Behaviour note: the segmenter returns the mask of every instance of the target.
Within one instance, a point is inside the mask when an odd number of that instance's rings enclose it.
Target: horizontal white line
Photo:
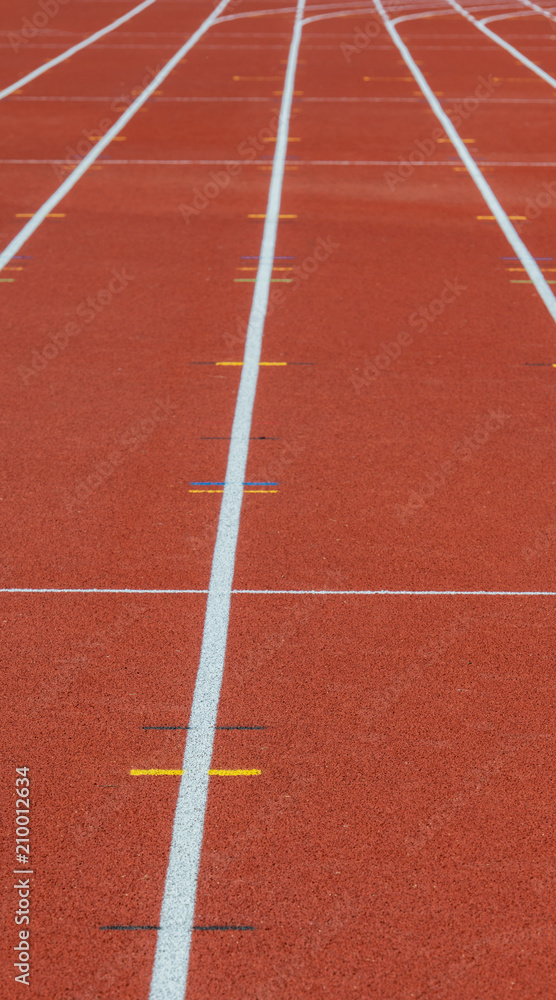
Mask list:
[[[225,96],[160,96],[149,99],[154,103],[230,103],[259,102],[270,103],[276,101],[274,96]],[[323,97],[301,96],[295,99],[302,103],[423,103],[424,97],[392,96],[371,96],[349,97],[331,96]],[[54,95],[50,96],[38,95],[19,95],[8,97],[7,102],[101,102],[106,103],[119,100],[118,96],[74,96]],[[554,104],[553,98],[513,97],[511,98],[489,98],[489,104]],[[464,97],[451,96],[442,98],[441,104],[465,101]]]
[[[207,594],[209,589],[158,589],[126,588],[0,588],[0,593],[52,593],[75,594],[81,593],[86,594],[158,594]]]
[[[497,591],[475,590],[264,590],[234,589],[231,594],[256,595],[302,595],[363,596],[556,596],[556,591]],[[0,588],[0,593],[45,594],[51,593],[76,594],[180,594],[208,594],[208,589],[168,589],[124,588]]]
[[[98,164],[105,166],[128,165],[178,166],[189,165],[213,165],[240,164],[245,166],[272,165],[270,160],[205,159],[98,159]],[[324,166],[398,166],[406,161],[400,160],[325,160],[294,159],[286,161],[289,166],[307,165]],[[556,167],[556,161],[494,161],[479,160],[476,164],[481,167]],[[36,165],[69,164],[63,159],[0,159],[0,165]],[[417,162],[412,164],[413,167],[463,167],[460,160],[449,160]]]
[[[345,591],[313,590],[234,590],[233,594],[287,594],[310,595],[347,595],[384,596],[556,596],[556,592],[534,591],[488,591],[426,590],[356,590]]]
[[[105,160],[99,159],[99,163],[104,166],[127,165],[179,166],[188,165],[214,165],[239,164],[247,166],[258,165],[272,165],[270,160],[202,159],[157,160],[153,159],[115,159]],[[399,166],[402,161],[398,160],[296,160],[287,161],[290,166],[304,165],[327,166]],[[556,167],[556,161],[482,161],[477,161],[477,166],[486,167]],[[37,165],[66,164],[67,160],[57,159],[0,159],[0,165]],[[462,167],[461,162],[455,160],[429,161],[418,163],[412,163],[414,167],[438,166],[443,167]]]

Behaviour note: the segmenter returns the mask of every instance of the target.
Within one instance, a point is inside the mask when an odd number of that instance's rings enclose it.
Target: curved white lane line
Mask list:
[[[226,651],[236,552],[244,492],[243,488],[266,316],[273,268],[288,144],[288,136],[305,1],[298,0],[284,83],[260,254],[247,333],[243,363],[234,416],[207,601],[200,658],[193,698],[183,761],[183,771],[177,799],[149,1000],[183,1000],[186,989],[199,868],[205,821],[209,776]]]
[[[556,79],[542,69],[519,50],[509,43],[478,20],[455,0],[447,0],[451,7],[458,12],[481,32],[507,51],[515,58],[550,85],[552,88],[556,89]]]
[[[451,11],[447,9],[438,10],[438,9],[431,10],[419,13],[399,16],[391,20],[392,25],[396,25],[403,22],[406,22],[423,18],[428,18],[438,16],[452,16]]]
[[[350,16],[356,16],[363,12],[359,9],[349,9],[342,11],[336,11],[305,18],[303,22],[304,26],[316,22],[328,19]]]
[[[554,14],[538,5],[530,0],[519,0],[517,1],[529,7],[533,11],[540,14],[553,21],[556,22],[556,17]]]
[[[99,156],[172,71],[213,24],[217,19],[219,12],[225,8],[231,0],[221,0],[217,7],[167,63],[113,125],[91,149],[56,190],[43,204],[0,254],[0,271],[8,264],[44,220],[63,199]]]
[[[153,4],[157,0],[144,0],[139,5],[106,26],[52,59],[48,61],[4,89],[0,90],[0,100],[17,90],[75,54],[117,28],[138,14],[143,10]]]
[[[268,9],[257,11],[251,11],[220,17],[216,23],[219,24],[246,18],[285,13],[294,13],[296,10],[295,6],[291,7],[276,9]]]
[[[489,16],[481,19],[479,23],[484,25],[498,21],[507,20],[512,20],[521,17],[530,17],[535,16],[535,12],[530,10],[522,11],[521,10],[508,13]]]
[[[409,50],[401,38],[396,27],[390,20],[380,0],[373,0],[376,8],[383,20],[385,27],[428,102],[433,112],[449,138],[505,236],[523,265],[552,318],[556,323],[556,300],[541,270],[528,249],[521,239],[464,143],[430,87],[426,79],[414,60]],[[459,7],[454,0],[449,0],[452,5]]]
[[[227,15],[218,19],[218,24],[247,18],[284,13],[292,13],[296,11],[296,6],[291,7],[242,12],[231,15]],[[337,7],[337,4],[318,4],[306,9],[307,11],[314,10],[326,10],[333,7]],[[371,12],[369,9],[369,4],[366,0],[354,10],[354,14],[360,13]],[[335,13],[329,16],[342,16]]]

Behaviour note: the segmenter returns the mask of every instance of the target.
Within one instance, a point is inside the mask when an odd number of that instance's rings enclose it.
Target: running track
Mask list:
[[[25,996],[55,1000],[283,1000],[320,996],[390,1000],[542,1000],[554,994],[553,705],[554,469],[556,143],[554,126],[556,9],[541,1],[330,4],[292,0],[233,0],[158,86],[157,73],[215,11],[207,0],[158,0],[4,99],[1,163],[3,271],[2,627],[5,639],[2,811],[5,818],[3,998],[18,997],[26,987],[14,982],[15,922],[15,767],[29,766],[31,777],[31,984]],[[40,7],[3,0],[1,89],[133,10],[120,0],[70,0],[27,40],[19,33]],[[35,214],[69,177],[76,182],[41,223]],[[464,15],[470,13],[526,58],[524,63]],[[441,131],[438,115],[449,111],[457,136]],[[35,230],[13,251],[24,225]]]

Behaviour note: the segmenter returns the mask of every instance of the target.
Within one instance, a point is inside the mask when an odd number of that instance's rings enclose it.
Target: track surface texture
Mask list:
[[[554,808],[554,399],[556,380],[556,9],[551,0],[370,0],[229,0],[156,0],[44,72],[33,71],[140,6],[125,0],[0,0],[0,89],[34,76],[1,99],[0,256],[2,424],[0,605],[2,633],[2,1000],[348,1000],[548,1000],[556,995]]]

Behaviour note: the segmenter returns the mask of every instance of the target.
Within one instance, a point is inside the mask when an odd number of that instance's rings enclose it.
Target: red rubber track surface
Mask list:
[[[234,594],[218,726],[216,737],[213,768],[261,770],[260,777],[211,778],[195,924],[254,927],[254,931],[194,932],[187,1000],[296,1000],[318,996],[388,1000],[537,1000],[554,995],[553,606],[552,596],[301,595]],[[246,481],[278,482],[277,493],[244,497],[234,585],[237,590],[554,591],[554,323],[528,279],[495,222],[451,145],[431,139],[437,120],[383,28],[357,49],[356,35],[369,14],[308,24],[301,45],[282,202],[276,266],[300,268],[301,281],[270,286],[277,298],[266,320],[262,359],[287,365],[260,368]],[[254,285],[241,281],[259,253],[264,215],[274,146],[268,139],[280,100],[294,16],[287,12],[212,27],[81,181],[22,249],[2,285],[2,588],[207,589],[221,495],[189,492],[198,481],[222,482],[241,368],[210,363],[241,360]],[[180,769],[185,738],[188,721],[205,617],[206,594],[22,594],[0,593],[4,642],[2,811],[4,834],[2,997],[12,1000],[26,988],[14,982],[15,767],[31,767],[32,971],[28,996],[40,1000],[148,1000],[157,931],[101,931],[101,927],[158,925],[179,777],[130,777],[130,768]],[[67,174],[87,136],[104,129],[213,9],[211,2],[160,2],[2,103],[1,244],[6,244]],[[555,268],[556,160],[553,90],[456,14],[402,24],[399,31],[446,110],[473,96],[483,80],[489,90],[459,128],[505,210],[542,267]],[[130,9],[125,3],[72,1],[19,53],[3,47],[3,86]],[[549,73],[556,74],[552,23],[535,15],[492,26]],[[0,29],[15,32],[37,7],[3,2]],[[241,0],[230,12],[292,5]],[[425,146],[424,163],[407,168],[409,154]]]

